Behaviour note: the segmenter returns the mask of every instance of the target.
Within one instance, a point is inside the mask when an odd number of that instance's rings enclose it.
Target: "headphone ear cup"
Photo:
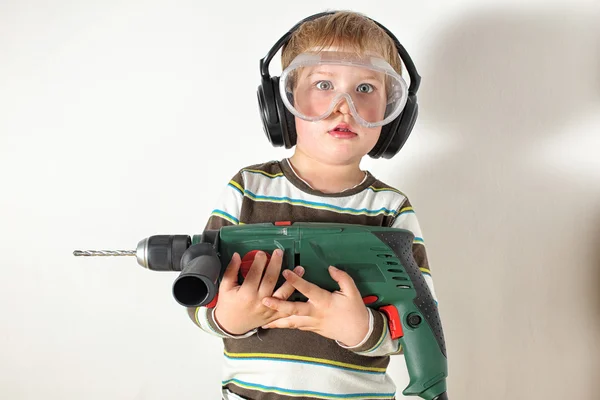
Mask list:
[[[295,116],[284,107],[285,120],[287,129],[287,136],[289,139],[289,145],[285,148],[290,148],[296,145],[297,141],[297,133],[295,123]]]
[[[409,95],[404,109],[400,115],[390,123],[382,127],[380,138],[374,147],[368,154],[373,158],[377,158],[381,157],[389,159],[396,155],[406,142],[411,133],[416,121],[418,114],[418,107],[417,100],[415,95]]]
[[[273,88],[272,80],[267,81],[263,80],[257,91],[258,100],[260,113],[264,131],[268,139],[274,147],[279,147],[284,145],[283,134],[281,130],[275,95]]]
[[[374,147],[368,154],[372,158],[376,159],[380,157],[394,135],[397,130],[397,127],[402,116],[402,113],[391,122],[383,126],[378,140]]]
[[[296,135],[295,120],[293,114],[284,106],[279,90],[279,77],[272,77],[272,85],[275,90],[275,96],[274,94],[279,122],[279,129],[281,130],[282,146],[283,144],[287,150],[296,144]]]
[[[388,146],[384,151],[382,155],[383,158],[390,159],[400,151],[408,139],[415,125],[418,115],[418,105],[416,95],[410,95],[407,100],[407,104],[398,125],[396,133]]]

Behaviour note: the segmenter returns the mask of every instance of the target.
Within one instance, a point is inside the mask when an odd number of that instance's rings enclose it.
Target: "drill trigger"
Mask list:
[[[404,336],[399,314],[399,313],[396,307],[392,305],[388,305],[379,308],[379,311],[383,312],[387,316],[392,340],[393,339],[397,339]]]

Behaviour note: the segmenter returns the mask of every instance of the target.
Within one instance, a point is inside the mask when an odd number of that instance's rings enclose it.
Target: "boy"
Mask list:
[[[228,225],[283,221],[304,222],[333,222],[394,227],[411,230],[415,236],[414,257],[435,297],[420,228],[410,202],[404,194],[378,180],[370,172],[360,170],[360,160],[378,144],[382,128],[399,115],[407,101],[407,87],[401,75],[401,65],[397,50],[390,36],[368,18],[353,12],[336,12],[302,23],[282,49],[282,66],[284,70],[280,79],[282,101],[293,117],[297,145],[292,158],[244,167],[232,178],[205,229],[217,229]],[[386,371],[390,355],[402,353],[399,340],[391,340],[386,315],[366,307],[352,278],[346,273],[330,266],[329,274],[340,285],[340,291],[328,292],[301,278],[308,265],[283,272],[286,282],[275,290],[282,263],[282,252],[274,251],[269,260],[263,252],[257,254],[243,283],[239,286],[237,278],[241,263],[240,255],[235,254],[228,266],[219,288],[218,301],[214,308],[189,309],[191,319],[205,331],[223,339],[225,351],[222,394],[224,399],[394,399],[396,388]],[[296,288],[309,298],[308,302],[286,302]]]

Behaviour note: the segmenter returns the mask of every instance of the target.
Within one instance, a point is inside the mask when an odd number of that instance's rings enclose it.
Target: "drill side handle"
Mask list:
[[[218,282],[221,272],[221,262],[213,245],[207,242],[195,243],[187,249],[181,258],[181,273],[175,281],[173,285],[173,294],[177,302],[186,307],[194,307],[203,306],[210,303],[217,295],[218,291]]]

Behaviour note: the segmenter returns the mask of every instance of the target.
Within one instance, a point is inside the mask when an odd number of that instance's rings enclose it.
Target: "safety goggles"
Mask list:
[[[404,79],[383,59],[371,56],[359,56],[353,53],[333,51],[325,51],[316,53],[309,52],[298,55],[282,73],[279,80],[279,90],[284,104],[291,113],[299,118],[309,121],[317,121],[325,119],[335,111],[345,112],[346,109],[359,124],[368,128],[382,126],[394,120],[402,111],[407,101],[408,87]]]

